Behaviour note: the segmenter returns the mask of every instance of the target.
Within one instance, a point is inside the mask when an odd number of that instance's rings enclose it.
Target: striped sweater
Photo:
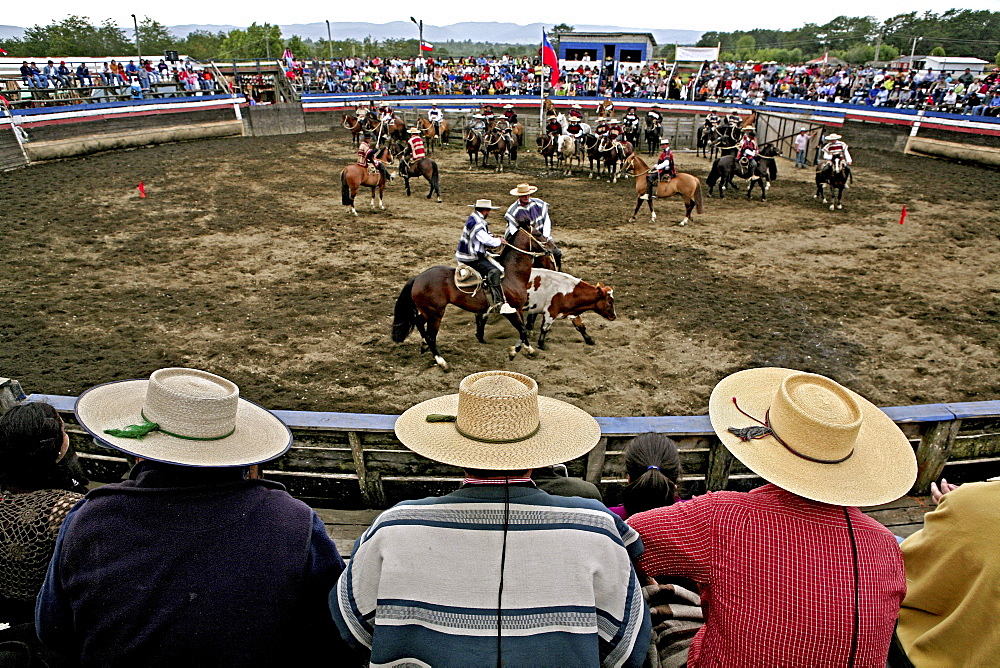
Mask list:
[[[371,651],[371,665],[497,666],[497,609],[503,538],[504,486],[466,486],[449,495],[404,502],[384,512],[357,541],[348,568],[330,595],[330,609],[343,637],[356,648]],[[575,497],[557,497],[533,488],[512,485],[502,595],[502,664],[512,666],[640,666],[648,649],[651,621],[631,562],[643,552],[638,534],[597,501]]]

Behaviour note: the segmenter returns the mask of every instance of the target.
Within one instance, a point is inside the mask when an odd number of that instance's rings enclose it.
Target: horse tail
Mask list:
[[[391,335],[392,340],[397,343],[403,343],[415,325],[416,308],[412,296],[412,288],[416,278],[412,278],[404,285],[396,302],[394,312],[394,320]]]
[[[776,159],[772,158],[768,160],[768,177],[770,181],[776,181],[777,177],[777,168]]]
[[[720,174],[719,162],[717,159],[713,164],[709,174],[706,181],[709,188],[712,189],[719,178]]]
[[[431,173],[431,183],[435,190],[439,191],[439,172],[437,163],[435,161],[431,161],[432,170]]]
[[[696,206],[696,210],[698,214],[703,214],[703,192],[701,187],[700,178],[695,181],[694,198]]]
[[[350,192],[350,187],[347,180],[347,171],[346,168],[341,172],[342,194],[342,205],[349,206],[353,205],[353,199]]]

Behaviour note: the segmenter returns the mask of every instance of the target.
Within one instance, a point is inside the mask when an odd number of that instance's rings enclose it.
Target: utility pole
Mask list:
[[[913,62],[915,55],[915,51],[918,41],[922,40],[922,37],[913,37],[913,44],[911,50],[910,64],[910,68],[913,69]]]
[[[423,26],[422,20],[418,21],[418,20],[411,16],[410,19],[414,24],[418,26],[418,31],[419,35],[418,40],[418,48],[417,57],[420,57],[422,54],[422,48],[423,40],[422,36]]]
[[[332,38],[331,33],[331,29],[329,20],[326,20],[326,22],[328,33],[329,58],[332,64],[333,59]]]
[[[134,23],[136,48],[137,48],[137,54],[139,61],[138,65],[141,67],[142,61],[142,56],[140,44],[139,33],[137,22],[136,14],[131,14]]]

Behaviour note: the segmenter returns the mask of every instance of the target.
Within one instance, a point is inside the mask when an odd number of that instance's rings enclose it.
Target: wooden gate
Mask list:
[[[766,143],[774,144],[779,150],[781,155],[790,159],[794,160],[796,156],[796,150],[794,144],[794,138],[804,128],[811,137],[806,154],[806,164],[814,164],[820,140],[826,130],[825,126],[814,121],[804,120],[796,116],[770,113],[757,112],[756,129],[758,145],[762,146]]]

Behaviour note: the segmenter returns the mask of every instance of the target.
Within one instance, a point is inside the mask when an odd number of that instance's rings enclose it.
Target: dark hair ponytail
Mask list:
[[[622,501],[628,516],[654,508],[672,505],[676,499],[676,482],[680,475],[681,469],[677,444],[665,435],[656,433],[647,433],[635,437],[625,448],[625,466],[630,482],[622,491]]]

